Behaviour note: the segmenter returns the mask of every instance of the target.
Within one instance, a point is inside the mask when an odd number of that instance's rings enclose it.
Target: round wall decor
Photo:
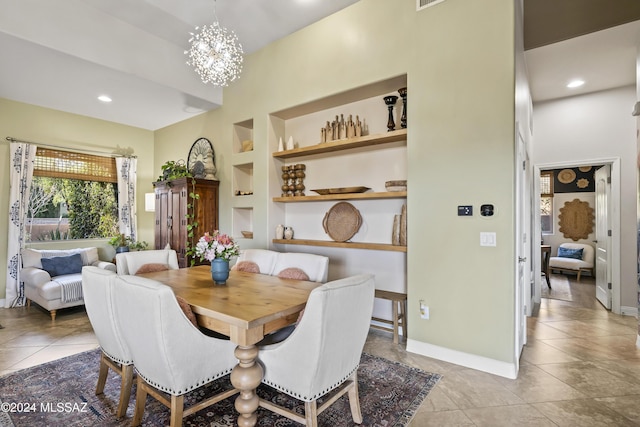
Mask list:
[[[568,184],[574,181],[576,177],[576,173],[571,169],[564,169],[558,173],[558,181],[564,184]]]
[[[362,223],[362,218],[358,210],[352,204],[345,202],[339,202],[327,211],[323,220],[323,227],[326,233],[335,241],[340,242],[344,242],[352,238],[358,231]]]

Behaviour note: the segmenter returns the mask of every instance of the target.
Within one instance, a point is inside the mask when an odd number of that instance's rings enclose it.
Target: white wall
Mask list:
[[[563,164],[593,164],[594,160],[616,158],[620,159],[620,239],[620,307],[637,307],[636,262],[637,253],[636,246],[636,128],[635,120],[631,113],[636,98],[634,85],[611,90],[534,104],[533,148],[533,161],[535,165]]]

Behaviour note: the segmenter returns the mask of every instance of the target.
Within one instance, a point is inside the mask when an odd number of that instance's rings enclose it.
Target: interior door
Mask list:
[[[528,302],[531,296],[530,281],[531,262],[529,236],[531,209],[529,205],[530,197],[529,183],[532,182],[528,179],[529,161],[525,142],[518,128],[517,137],[516,178],[516,253],[517,260],[516,269],[516,327],[517,332],[516,341],[516,354],[519,358],[522,349],[526,343],[526,317]]]
[[[594,241],[596,245],[595,252],[596,297],[604,307],[610,310],[612,305],[611,278],[611,274],[609,266],[610,262],[610,253],[609,249],[611,237],[609,211],[611,183],[610,181],[611,173],[611,166],[607,164],[596,171],[595,175],[596,193],[596,240]]]

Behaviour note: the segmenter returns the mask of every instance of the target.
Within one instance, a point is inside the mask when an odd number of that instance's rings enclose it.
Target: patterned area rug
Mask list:
[[[100,353],[97,349],[0,377],[0,426],[31,427],[66,426],[129,426],[133,415],[135,398],[135,385],[125,419],[117,420],[114,416],[119,395],[119,377],[110,371],[104,395],[95,396]],[[362,426],[388,427],[408,425],[416,410],[442,376],[363,353],[358,374],[361,410],[364,420]],[[219,403],[204,409],[184,419],[183,425],[215,427],[236,425],[237,413],[234,407],[235,395]],[[353,426],[347,397],[343,396],[328,409],[319,416],[319,426],[330,427]],[[155,400],[148,398],[142,426],[169,425],[169,410]],[[304,404],[262,384],[258,390],[259,396],[304,413]],[[185,398],[186,404],[190,405],[224,389],[231,388],[228,375],[208,386],[190,393]],[[258,426],[294,427],[300,425],[259,407],[258,412]]]
[[[569,281],[567,277],[563,275],[551,274],[550,279],[551,290],[547,285],[546,281],[542,278],[541,289],[541,297],[544,298],[555,299],[567,301],[573,301],[573,298]]]

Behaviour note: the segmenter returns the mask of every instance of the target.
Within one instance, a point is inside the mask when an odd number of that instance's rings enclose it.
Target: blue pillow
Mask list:
[[[558,250],[558,257],[571,258],[575,259],[582,260],[583,254],[583,248],[577,249],[572,249],[563,247],[559,247]]]
[[[77,253],[69,256],[63,256],[44,258],[41,259],[43,269],[49,273],[51,277],[68,274],[81,273],[83,265],[81,254]]]

